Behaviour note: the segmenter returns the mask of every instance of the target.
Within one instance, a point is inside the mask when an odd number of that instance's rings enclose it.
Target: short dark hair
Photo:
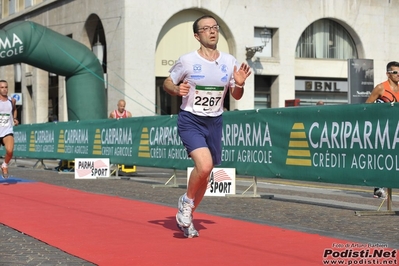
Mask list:
[[[0,80],[0,84],[2,82],[8,83],[6,80]]]
[[[202,16],[196,20],[195,21],[193,24],[193,31],[194,33],[198,33],[198,24],[200,20],[208,18],[214,19],[217,23],[217,21],[213,16],[209,15],[205,15],[203,16]]]
[[[389,71],[390,71],[392,66],[399,67],[399,62],[393,61],[392,61],[388,63],[386,67],[386,70]]]

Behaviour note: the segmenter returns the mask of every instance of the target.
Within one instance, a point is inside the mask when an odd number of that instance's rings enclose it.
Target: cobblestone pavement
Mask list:
[[[3,266],[38,265],[48,266],[59,265],[88,265],[94,265],[94,264],[68,254],[56,248],[50,246],[40,241],[6,226],[0,224],[0,265]]]
[[[358,216],[354,214],[356,210],[384,210],[385,204],[381,206],[382,200],[372,198],[372,188],[303,182],[286,181],[273,179],[258,179],[257,194],[262,197],[206,197],[196,211],[295,230],[338,238],[343,241],[353,241],[363,243],[371,243],[386,244],[392,248],[399,248],[399,204],[394,201],[399,199],[394,190],[393,208],[397,215]],[[185,171],[177,171],[177,184],[181,185],[177,187],[158,186],[165,183],[175,173],[169,169],[155,169],[139,167],[137,173],[131,176],[124,176],[116,178],[91,180],[75,180],[73,174],[67,173],[59,173],[53,170],[35,169],[30,166],[24,167],[20,165],[9,169],[13,176],[95,193],[107,194],[132,199],[150,202],[174,207],[179,196],[185,192],[184,186],[186,177]],[[4,225],[0,225],[0,265],[92,265],[94,264],[73,256]],[[250,178],[238,177],[236,194],[240,194],[253,183]],[[244,194],[251,195],[252,189]],[[274,195],[271,200],[267,195]]]

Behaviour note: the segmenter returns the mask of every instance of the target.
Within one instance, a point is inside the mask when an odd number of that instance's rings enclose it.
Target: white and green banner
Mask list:
[[[225,112],[224,116],[222,164],[222,168],[235,168],[238,175],[292,179],[333,183],[399,188],[399,120],[397,114],[399,110],[399,104],[353,104],[336,106],[318,106]],[[112,164],[120,164],[178,169],[184,170],[194,165],[187,155],[178,135],[176,124],[177,116],[162,116],[131,118],[115,120],[109,119],[100,120],[23,125],[15,127],[15,149],[14,156],[43,159],[50,158],[73,160],[77,158],[109,158]]]

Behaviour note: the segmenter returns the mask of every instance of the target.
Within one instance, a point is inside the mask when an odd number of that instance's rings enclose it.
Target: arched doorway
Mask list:
[[[101,63],[104,74],[104,80],[106,92],[106,102],[108,98],[108,92],[106,84],[107,78],[107,44],[106,37],[103,25],[99,17],[95,14],[91,14],[88,18],[86,22],[85,27],[93,52],[97,57]]]
[[[197,10],[185,10],[174,15],[164,25],[158,37],[156,49],[155,63],[156,75],[156,113],[161,115],[168,114],[177,114],[181,103],[181,98],[171,96],[163,90],[162,85],[165,78],[169,76],[169,71],[179,57],[181,55],[195,50],[199,48],[199,42],[194,38],[192,26],[195,20],[206,14]],[[220,35],[218,45],[218,50],[228,53],[232,53],[228,41],[231,34],[226,25],[217,16],[213,16],[217,19],[220,26]],[[226,105],[229,105],[229,94],[227,94],[225,101]]]

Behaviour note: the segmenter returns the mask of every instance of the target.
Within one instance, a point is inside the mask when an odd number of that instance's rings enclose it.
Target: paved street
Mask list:
[[[236,196],[248,189],[244,197],[206,197],[197,210],[201,212],[296,230],[343,239],[342,242],[353,241],[364,243],[380,243],[387,244],[391,248],[399,248],[399,197],[394,189],[393,208],[397,215],[385,215],[369,216],[356,216],[354,211],[367,211],[386,210],[386,203],[381,206],[382,200],[372,198],[372,188],[366,187],[349,186],[259,178],[257,184],[257,197],[249,197],[254,194],[252,184],[252,178],[239,176],[237,180],[237,187]],[[108,179],[86,180],[75,180],[73,173],[59,173],[51,169],[57,165],[57,161],[43,161],[48,170],[43,169],[42,164],[37,164],[38,168],[33,168],[35,161],[29,160],[19,160],[10,167],[10,173],[16,177],[97,193],[105,194],[160,204],[174,207],[179,196],[185,192],[184,185],[186,181],[186,171],[176,171],[178,188],[174,187],[163,186],[174,173],[172,169],[163,169],[138,167],[137,173],[130,176],[121,176]],[[65,253],[38,240],[30,237],[7,226],[0,224],[0,265],[94,265],[89,262]]]

